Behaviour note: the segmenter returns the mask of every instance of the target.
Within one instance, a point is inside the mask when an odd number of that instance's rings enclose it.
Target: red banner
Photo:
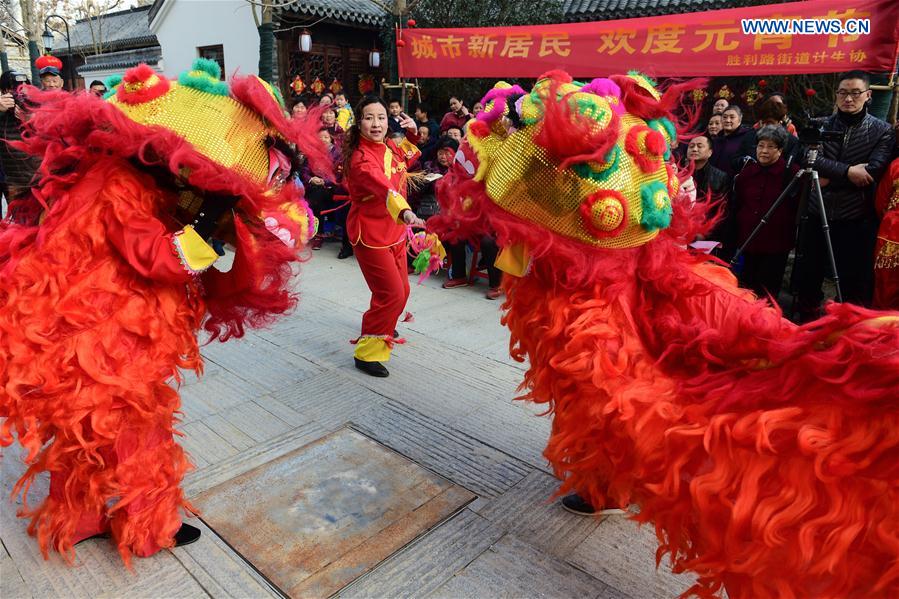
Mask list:
[[[398,43],[399,71],[402,78],[438,78],[461,77],[473,78],[534,77],[553,69],[562,68],[575,77],[590,78],[635,69],[652,76],[712,76],[805,74],[835,72],[857,69],[872,72],[892,72],[895,66],[899,36],[899,0],[812,0],[803,2],[600,22],[512,27],[444,29],[407,29],[400,32],[402,43]],[[767,33],[743,33],[744,19],[781,19],[779,29],[761,29]],[[755,27],[775,27],[772,23],[756,22]],[[865,18],[870,29],[865,34]]]

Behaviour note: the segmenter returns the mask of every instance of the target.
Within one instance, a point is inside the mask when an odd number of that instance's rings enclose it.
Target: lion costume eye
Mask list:
[[[586,198],[580,207],[582,223],[587,230],[598,238],[614,237],[626,227],[628,221],[627,200],[619,191],[605,189],[595,192]]]

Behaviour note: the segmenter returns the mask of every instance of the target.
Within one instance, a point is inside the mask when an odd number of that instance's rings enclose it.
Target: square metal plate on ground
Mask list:
[[[476,497],[473,493],[427,470],[356,431],[344,428],[191,498],[207,525],[289,597],[325,597],[332,595],[426,531],[437,525]]]

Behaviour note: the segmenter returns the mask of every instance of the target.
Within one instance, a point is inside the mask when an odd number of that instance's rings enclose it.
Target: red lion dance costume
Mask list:
[[[496,264],[515,276],[505,277],[504,323],[511,329],[511,356],[530,365],[524,379],[525,399],[548,404],[554,423],[545,454],[562,480],[561,492],[576,491],[595,506],[639,505],[636,521],[654,523],[659,541],[658,559],[668,553],[676,570],[697,572],[699,580],[685,595],[714,596],[725,586],[731,599],[899,597],[899,315],[832,303],[826,317],[800,328],[784,319],[778,311],[738,287],[727,269],[685,248],[703,225],[706,207],[679,196],[679,177],[668,156],[678,134],[672,114],[686,85],[672,87],[663,95],[640,73],[579,83],[555,71],[542,78],[530,93],[501,83],[485,97],[486,106],[440,190],[442,212],[428,226],[449,240],[495,234],[502,251]]]
[[[290,169],[288,142],[294,142],[321,167],[327,159],[313,131],[288,121],[272,89],[257,77],[235,78],[230,86],[220,81],[217,64],[200,60],[175,83],[142,65],[128,72],[106,101],[87,94],[33,94],[39,108],[31,115],[23,148],[44,158],[33,202],[41,224],[0,224],[0,440],[6,446],[16,433],[30,465],[14,491],[26,491],[38,473],[51,473],[50,495],[39,507],[23,510],[46,558],[50,547],[72,559],[74,542],[99,533],[110,532],[127,564],[132,554],[146,556],[171,545],[181,524],[180,509],[189,508],[179,484],[190,465],[181,447],[171,438],[180,395],[168,383],[182,381],[179,369],[202,371],[197,335],[201,325],[219,341],[242,336],[245,326],[262,326],[294,306],[296,299],[289,289],[292,267],[315,224],[297,188],[281,182]],[[236,256],[228,273],[209,268],[218,256],[195,229],[176,220],[175,214],[203,215],[221,201],[229,201],[216,236],[234,244]]]

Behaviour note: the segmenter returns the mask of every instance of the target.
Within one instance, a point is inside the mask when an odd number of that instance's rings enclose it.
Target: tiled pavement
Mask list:
[[[368,377],[353,369],[349,340],[356,335],[369,296],[355,261],[336,261],[336,244],[327,244],[302,269],[300,309],[269,330],[252,332],[239,341],[205,347],[206,375],[182,387],[184,444],[198,468],[185,479],[186,493],[192,497],[348,426],[477,495],[475,500],[376,565],[337,593],[349,597],[580,597],[641,599],[675,597],[692,583],[689,577],[672,575],[664,563],[656,570],[654,533],[622,518],[597,520],[572,516],[548,500],[557,486],[541,453],[550,425],[534,406],[512,401],[524,369],[507,357],[508,334],[499,324],[499,303],[483,299],[484,285],[443,291],[440,276],[414,288],[408,308],[416,318],[399,326],[408,343],[396,350],[387,380]],[[67,566],[57,555],[45,562],[15,514],[17,504],[3,500],[0,515],[0,598],[27,597],[252,597],[283,596],[252,564],[254,555],[241,555],[200,521],[204,533],[199,543],[135,561],[134,571],[126,570],[108,541],[90,541],[79,545],[75,567]],[[5,498],[22,469],[15,448],[8,448],[2,459],[2,491]],[[36,500],[47,490],[45,480],[31,492]]]

